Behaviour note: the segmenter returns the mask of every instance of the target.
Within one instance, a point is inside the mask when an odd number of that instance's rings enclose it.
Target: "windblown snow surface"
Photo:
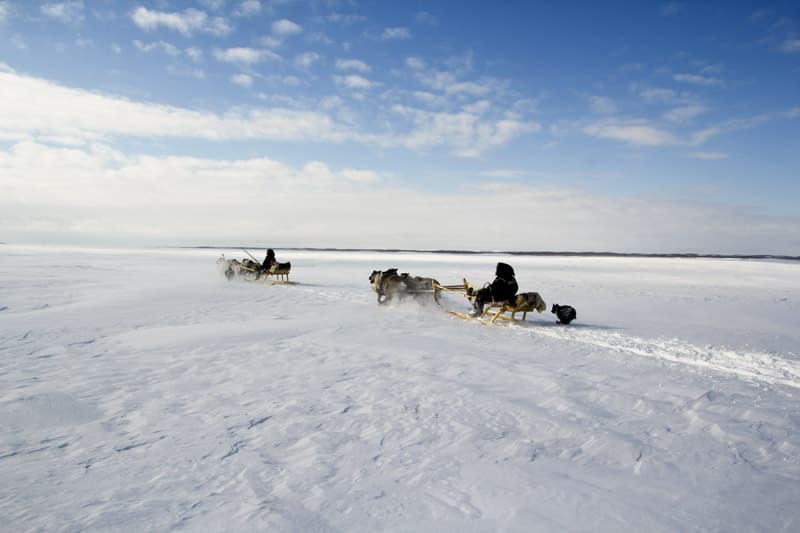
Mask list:
[[[408,531],[412,532],[473,531],[800,531],[800,265],[788,262],[694,259],[599,258],[279,251],[278,260],[292,262],[294,286],[227,281],[217,271],[215,250],[102,250],[37,248],[5,245],[0,260],[0,525],[2,531]],[[392,267],[452,284],[465,277],[479,285],[491,279],[498,259],[513,264],[522,291],[538,291],[548,303],[548,313],[528,315],[527,323],[486,325],[453,317],[434,304],[377,304],[367,278],[372,270]],[[557,325],[550,304],[573,304],[579,317],[571,326]],[[466,312],[466,299],[445,297],[443,305]]]

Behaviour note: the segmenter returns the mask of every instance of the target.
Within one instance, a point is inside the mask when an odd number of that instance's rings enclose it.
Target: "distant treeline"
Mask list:
[[[689,259],[702,258],[731,259],[743,259],[762,260],[766,259],[800,261],[800,256],[773,255],[767,254],[738,255],[720,254],[674,253],[631,253],[607,252],[543,251],[491,251],[487,250],[479,251],[438,249],[432,250],[400,249],[346,248],[285,247],[280,250],[297,251],[363,252],[392,253],[422,253],[476,255],[501,254],[524,256],[538,256],[593,257],[672,258],[685,258]],[[263,246],[181,246],[177,248],[208,249],[235,249],[260,250],[266,248]]]

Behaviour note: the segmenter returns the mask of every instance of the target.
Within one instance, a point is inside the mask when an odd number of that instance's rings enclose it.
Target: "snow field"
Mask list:
[[[6,246],[0,276],[0,470],[4,480],[0,507],[9,531],[554,531],[696,531],[719,530],[790,531],[797,529],[800,494],[800,363],[797,324],[799,265],[789,263],[701,260],[558,258],[278,251],[278,260],[292,260],[294,286],[226,282],[215,270],[216,250],[73,250],[55,255],[44,249]],[[490,281],[497,259],[514,265],[521,290],[537,290],[548,302],[575,305],[579,320],[565,328],[549,313],[529,315],[529,324],[486,326],[453,318],[434,305],[378,305],[366,279],[372,270],[392,267],[445,282]],[[447,297],[446,304],[466,308],[466,300]]]

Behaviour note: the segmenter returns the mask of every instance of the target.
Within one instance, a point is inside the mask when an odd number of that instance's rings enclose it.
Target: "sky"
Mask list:
[[[107,245],[252,245],[256,246],[766,254],[800,255],[800,5],[795,2],[561,2],[380,2],[279,0],[113,1],[109,0],[52,2],[0,0],[0,242]]]

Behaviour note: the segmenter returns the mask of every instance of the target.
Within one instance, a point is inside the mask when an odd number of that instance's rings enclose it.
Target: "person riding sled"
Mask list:
[[[262,264],[262,268],[267,271],[271,268],[273,264],[277,263],[275,257],[275,253],[273,249],[268,249],[266,255],[265,259]]]
[[[515,274],[513,268],[509,265],[505,263],[499,262],[496,268],[496,278],[491,284],[477,291],[473,303],[473,310],[470,315],[474,317],[478,317],[482,315],[484,305],[489,302],[496,302],[500,303],[508,301],[514,298],[518,290],[518,285],[515,279]]]

